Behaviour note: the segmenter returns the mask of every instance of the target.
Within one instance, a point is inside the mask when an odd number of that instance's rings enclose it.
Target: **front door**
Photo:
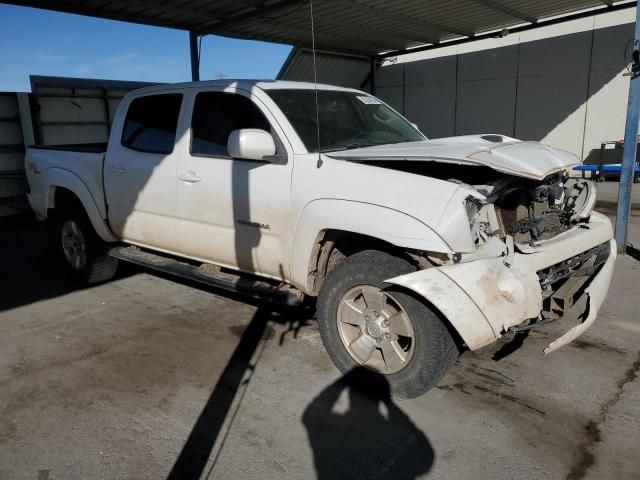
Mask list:
[[[244,128],[259,128],[276,134],[268,111],[260,106],[260,100],[245,91],[227,88],[223,89],[193,92],[190,147],[181,158],[178,167],[178,215],[181,220],[179,232],[183,254],[233,268],[279,278],[288,276],[288,254],[291,165],[281,142],[277,142],[279,162],[243,160],[231,157],[227,150],[227,139],[232,130]]]

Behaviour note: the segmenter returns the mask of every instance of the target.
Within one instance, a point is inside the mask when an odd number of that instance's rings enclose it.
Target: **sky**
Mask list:
[[[0,91],[30,91],[29,75],[40,75],[157,82],[191,81],[188,40],[188,33],[184,31],[113,21],[4,4],[0,3]],[[201,52],[201,79],[234,78],[254,78],[273,79],[292,48],[285,45],[208,36],[203,38]]]

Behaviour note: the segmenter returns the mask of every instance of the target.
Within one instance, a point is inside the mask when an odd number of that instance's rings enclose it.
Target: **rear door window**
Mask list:
[[[129,106],[123,128],[121,142],[123,146],[142,152],[161,154],[171,154],[174,147],[177,127],[182,98],[182,94],[162,94],[141,97],[134,99]]]
[[[191,130],[192,134],[191,143],[191,153],[195,155],[214,156],[221,156],[228,157],[227,143],[229,135],[234,129],[253,128],[271,131],[269,123],[259,109],[249,98],[236,94],[220,92],[203,92],[196,95],[193,111]]]

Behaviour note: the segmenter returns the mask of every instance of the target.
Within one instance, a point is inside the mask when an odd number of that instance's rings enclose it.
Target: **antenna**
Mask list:
[[[317,163],[317,168],[322,167],[320,134],[319,111],[318,93],[317,76],[316,56],[315,41],[315,29],[313,11],[313,0],[309,0],[310,14],[311,25],[312,43],[313,70],[314,74],[315,98],[316,123],[317,143],[318,156]]]

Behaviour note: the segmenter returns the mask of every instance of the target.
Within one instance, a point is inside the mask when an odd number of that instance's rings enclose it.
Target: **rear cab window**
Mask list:
[[[121,142],[123,146],[137,151],[158,154],[171,154],[174,148],[179,115],[182,101],[182,94],[172,93],[168,94],[151,95],[135,98],[130,104],[125,119],[122,132]]]
[[[233,130],[248,128],[261,129],[271,133],[271,127],[268,121],[258,107],[248,98],[238,94],[223,92],[201,92],[196,95],[191,122],[191,154],[198,156],[230,157],[227,148],[228,137]]]

